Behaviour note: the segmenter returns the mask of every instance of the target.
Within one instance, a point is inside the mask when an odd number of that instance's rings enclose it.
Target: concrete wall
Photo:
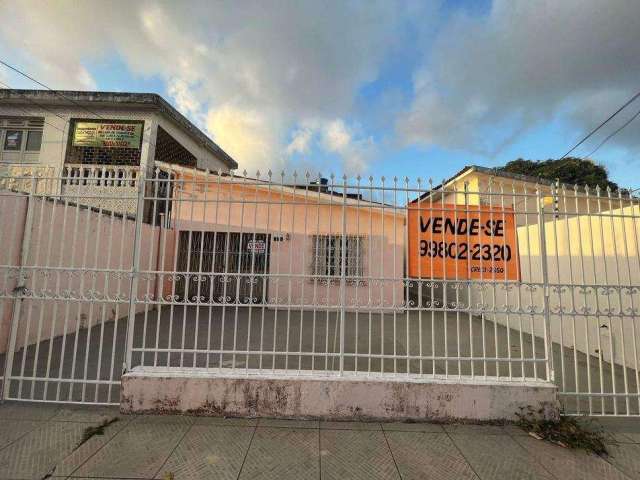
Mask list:
[[[640,343],[640,293],[637,289],[640,285],[640,206],[636,205],[611,210],[600,215],[583,215],[566,218],[555,218],[551,215],[545,215],[544,231],[549,283],[563,285],[560,289],[551,288],[549,298],[551,334],[552,341],[605,359],[637,369],[636,351]],[[518,240],[523,283],[543,281],[539,224],[518,227]],[[495,286],[499,305],[521,306],[520,310],[532,306],[539,312],[544,304],[543,288],[530,289],[526,286],[508,290],[501,286]],[[542,315],[497,314],[486,316],[503,324],[520,327],[521,319],[523,331],[543,336],[544,319]],[[618,285],[629,287],[610,291],[603,287]],[[478,291],[474,291],[473,302],[483,302]],[[484,304],[492,299],[491,292],[485,292]],[[600,287],[583,289],[582,285],[596,285]]]
[[[406,419],[448,421],[459,419],[482,421],[495,420],[517,420],[516,414],[523,408],[531,407],[540,411],[543,418],[557,418],[558,408],[555,385],[545,382],[518,382],[447,380],[432,380],[389,377],[339,377],[268,375],[233,376],[196,369],[186,374],[178,369],[164,369],[137,367],[122,376],[121,410],[126,413],[187,413],[216,416],[292,417],[351,420],[376,419],[391,421]]]
[[[269,273],[280,275],[268,279],[269,304],[317,307],[340,305],[339,276],[334,282],[321,284],[310,277],[313,273],[313,235],[342,234],[342,197],[303,191],[293,192],[275,187],[271,188],[218,183],[212,178],[207,187],[186,182],[175,203],[174,224],[176,230],[195,230],[228,232],[271,233]],[[362,260],[364,283],[346,282],[346,308],[401,308],[404,300],[403,288],[405,229],[403,212],[394,213],[392,209],[350,200],[345,211],[346,234],[363,237]],[[273,241],[274,236],[283,236],[283,241]],[[305,274],[306,278],[292,276]]]
[[[128,273],[132,265],[135,224],[133,219],[113,214],[101,213],[88,209],[40,198],[33,199],[30,207],[33,220],[29,241],[23,244],[27,214],[28,196],[0,190],[0,241],[2,245],[0,256],[0,265],[20,266],[23,249],[26,249],[26,262],[24,272],[27,277],[26,287],[45,299],[29,298],[22,300],[17,345],[26,345],[92,325],[127,316],[130,281]],[[16,286],[18,269],[2,267],[0,271],[0,292],[3,296],[0,321],[0,352],[5,352],[15,299],[9,297]],[[160,229],[143,223],[142,231],[140,264],[142,270],[156,270]],[[155,293],[157,279],[153,277],[139,284],[138,298]],[[138,305],[138,311],[145,309],[144,305]],[[85,301],[94,297],[95,301]]]

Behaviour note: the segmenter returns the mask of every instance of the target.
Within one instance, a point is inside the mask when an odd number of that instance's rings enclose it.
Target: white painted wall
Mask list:
[[[93,105],[84,109],[78,106],[69,107],[49,105],[44,109],[35,105],[14,105],[0,104],[0,116],[23,117],[35,117],[44,118],[43,139],[38,162],[30,165],[34,167],[53,167],[53,176],[58,176],[62,173],[69,133],[69,124],[71,119],[94,119],[137,120],[145,121],[144,126],[141,159],[141,167],[146,168],[152,167],[152,162],[148,159],[153,159],[155,154],[155,144],[158,124],[163,127],[171,136],[198,159],[198,167],[216,170],[229,171],[229,167],[215,156],[200,143],[187,134],[184,129],[172,120],[153,109],[145,108],[134,109],[130,108],[105,107],[98,105]],[[7,165],[0,164],[0,173],[7,170]]]
[[[603,360],[638,368],[637,352],[640,347],[640,229],[640,206],[636,205],[604,211],[599,215],[580,215],[566,219],[560,218],[546,220],[544,230],[549,283],[561,285],[549,291],[550,329],[552,341],[594,356],[602,355]],[[493,305],[493,291],[497,300],[494,306],[499,309],[509,305],[522,311],[531,306],[541,311],[544,302],[543,289],[537,288],[532,291],[525,286],[508,290],[501,285],[489,288],[482,299],[477,290],[473,291],[472,300],[475,304],[482,302]],[[540,250],[540,232],[538,224],[518,227],[518,235],[522,282],[542,282],[543,277]],[[542,337],[544,333],[544,316],[540,315],[504,314],[486,314],[486,318],[496,321],[501,324],[519,328],[522,319],[522,331]],[[607,292],[606,286],[628,286]],[[581,285],[597,285],[601,287],[584,290]]]

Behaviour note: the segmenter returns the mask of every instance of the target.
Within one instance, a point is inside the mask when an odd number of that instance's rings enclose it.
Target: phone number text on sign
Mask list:
[[[519,280],[520,273],[514,210],[508,208],[470,205],[434,204],[411,204],[408,211],[408,235],[409,277],[420,278],[471,279],[498,280]]]

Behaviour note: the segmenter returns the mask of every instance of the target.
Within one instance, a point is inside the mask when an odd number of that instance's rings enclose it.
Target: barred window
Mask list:
[[[345,236],[343,245],[343,236],[339,235],[313,235],[313,250],[311,271],[314,276],[321,277],[342,277],[342,271],[343,259],[342,254],[343,246],[345,247],[345,277],[352,279],[356,277],[362,277],[364,272],[363,251],[364,238],[357,236]]]

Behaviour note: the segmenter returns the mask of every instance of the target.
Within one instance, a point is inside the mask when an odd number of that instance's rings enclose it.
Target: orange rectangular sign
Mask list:
[[[514,209],[492,206],[460,205],[436,203],[432,204],[421,204],[410,204],[408,211],[408,234],[409,276],[416,278],[503,280],[520,280],[520,272]]]

